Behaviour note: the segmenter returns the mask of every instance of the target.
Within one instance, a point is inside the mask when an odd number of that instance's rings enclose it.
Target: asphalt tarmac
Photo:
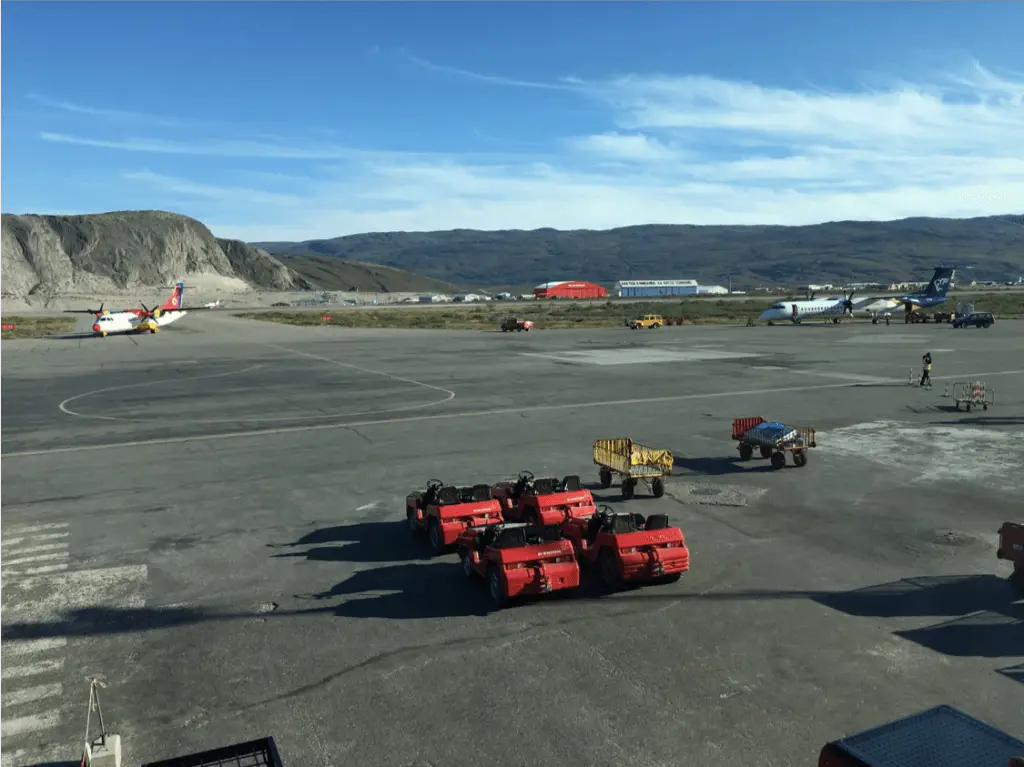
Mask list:
[[[287,765],[733,765],[812,765],[824,742],[941,703],[950,703],[1019,737],[1024,736],[1024,604],[1005,579],[1010,567],[995,558],[996,531],[1003,521],[1020,519],[1024,441],[1024,333],[1009,320],[986,330],[925,326],[687,327],[502,333],[293,328],[204,312],[155,335],[3,343],[2,456],[3,766],[79,761],[90,678],[99,677],[106,727],[122,736],[126,766],[273,734]],[[672,449],[678,462],[665,497],[621,501],[616,488],[593,493],[616,508],[666,512],[687,536],[693,568],[677,583],[615,594],[542,599],[495,613],[482,585],[465,582],[454,555],[432,560],[403,528],[404,496],[433,476],[455,483],[494,482],[524,470],[597,482],[590,444],[611,435]],[[731,419],[750,414],[818,428],[818,446],[805,467],[773,471],[760,459],[741,464],[730,438]],[[945,385],[976,378],[996,392],[988,411],[955,412]],[[934,355],[934,389],[908,384],[926,350]]]

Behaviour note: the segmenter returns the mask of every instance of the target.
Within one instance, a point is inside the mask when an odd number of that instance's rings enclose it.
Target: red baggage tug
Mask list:
[[[656,582],[668,583],[678,581],[683,573],[689,569],[690,557],[681,528],[670,526],[667,514],[651,514],[647,518],[637,513],[614,512],[605,505],[588,519],[575,519],[565,522],[561,527],[563,534],[573,541],[577,557],[583,564],[596,565],[604,586],[614,589],[621,588],[625,583]]]
[[[564,538],[558,528],[553,526],[539,526],[513,522],[471,527],[462,532],[457,542],[464,574],[470,578],[477,576],[485,578],[492,601],[500,608],[516,597],[545,594],[560,590],[573,589],[580,585],[580,570],[576,560],[572,542]]]
[[[429,479],[424,490],[411,493],[406,497],[406,512],[409,528],[414,533],[427,532],[429,543],[436,554],[441,554],[454,545],[463,531],[472,526],[482,526],[501,521],[501,503],[492,497],[490,487],[484,483],[466,487],[446,486],[440,479]]]
[[[516,482],[500,482],[492,488],[493,497],[500,502],[503,516],[508,520],[539,525],[557,525],[574,518],[589,518],[596,510],[592,494],[581,485],[579,476],[571,475],[561,480],[554,478],[535,479],[532,472],[523,471]]]
[[[501,502],[503,515],[507,519],[539,525],[557,525],[563,536],[572,541],[575,555],[581,564],[596,565],[602,581],[609,588],[620,588],[624,583],[676,581],[689,569],[689,553],[682,530],[669,525],[667,514],[653,514],[647,519],[637,513],[615,513],[605,505],[599,513],[589,489],[581,488],[578,476],[570,475],[561,481],[552,478],[536,479],[530,471],[523,471],[516,482],[500,483],[493,488],[493,495]]]

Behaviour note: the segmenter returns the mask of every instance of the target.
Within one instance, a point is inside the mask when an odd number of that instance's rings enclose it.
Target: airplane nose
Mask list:
[[[94,323],[92,326],[92,330],[95,332],[99,332],[101,331],[101,327],[99,323]]]

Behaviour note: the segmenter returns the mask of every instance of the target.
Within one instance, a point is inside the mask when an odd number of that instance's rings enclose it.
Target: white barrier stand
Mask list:
[[[104,724],[98,696],[98,688],[107,686],[95,678],[90,681],[90,689],[83,756],[81,762],[82,767],[121,767],[121,740],[120,735],[107,733]],[[91,714],[94,709],[97,713],[99,722],[100,736],[90,743],[89,735],[91,720]]]
[[[119,734],[108,734],[100,737],[100,741],[93,744],[86,743],[83,760],[85,767],[121,767],[121,739]]]
[[[941,396],[947,399],[950,395],[949,388],[949,384],[950,383],[946,382],[943,394]]]

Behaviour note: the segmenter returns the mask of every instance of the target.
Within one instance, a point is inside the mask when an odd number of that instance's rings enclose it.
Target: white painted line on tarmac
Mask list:
[[[80,413],[67,408],[68,404],[79,399],[86,398],[94,395],[116,391],[152,386],[152,382],[147,381],[139,383],[105,387],[75,395],[64,400],[57,406],[59,410],[69,415],[85,418],[113,421],[123,420],[117,417],[101,415]],[[249,372],[261,366],[259,363],[246,368],[214,374],[173,379],[165,379],[161,381],[161,386],[177,383],[225,377]]]
[[[23,535],[33,533],[67,528],[69,523],[50,523],[30,526],[23,526],[11,528],[7,527],[5,532],[15,535]]]
[[[836,371],[798,370],[792,370],[791,373],[795,376],[799,376],[804,375],[847,380],[852,382],[886,384],[891,382],[891,379],[882,377],[859,374],[847,373]]]
[[[35,640],[23,641],[9,641],[2,646],[3,657],[14,657],[50,651],[67,646],[67,639],[64,637],[54,637]]]
[[[658,397],[527,406],[356,421],[228,432],[119,442],[10,452],[0,454],[0,458],[16,458],[117,449],[241,438],[384,425],[527,413],[535,413],[601,407],[662,403],[695,400],[751,396],[847,388],[862,385],[862,381],[831,384],[804,385],[715,392],[706,392]],[[1002,376],[1024,374],[1024,370],[976,372],[945,376],[932,376],[933,381]],[[878,380],[894,385],[906,384],[907,377]]]
[[[62,684],[58,683],[41,685],[5,692],[0,699],[0,703],[4,707],[20,705],[37,701],[61,695],[63,691]]]
[[[32,563],[63,558],[68,557],[68,552],[64,551],[25,557],[21,557],[14,559],[4,559],[1,563],[4,569],[11,565]]]
[[[48,712],[42,715],[28,716],[12,719],[4,719],[0,725],[0,734],[4,738],[55,728],[60,724],[60,712]]]
[[[73,754],[73,746],[70,750],[66,743],[61,746],[52,746],[34,747],[30,749],[22,748],[12,751],[6,751],[0,752],[0,767],[29,767],[47,764],[69,763],[78,765],[82,753]]]
[[[40,674],[56,672],[62,670],[64,663],[64,658],[58,658],[20,666],[11,666],[5,664],[0,674],[3,679],[23,678]]]
[[[69,531],[62,532],[41,534],[12,538],[4,538],[0,544],[3,546],[13,546],[27,540],[39,541],[40,540],[49,540],[71,536]]]
[[[22,548],[18,548],[16,551],[17,555],[49,551],[65,550],[69,547],[69,542],[62,542],[58,543],[46,544]]]
[[[0,570],[6,575],[39,575],[64,571],[68,569],[69,565],[66,561],[61,563],[42,566],[25,568],[21,567],[0,567]]]

